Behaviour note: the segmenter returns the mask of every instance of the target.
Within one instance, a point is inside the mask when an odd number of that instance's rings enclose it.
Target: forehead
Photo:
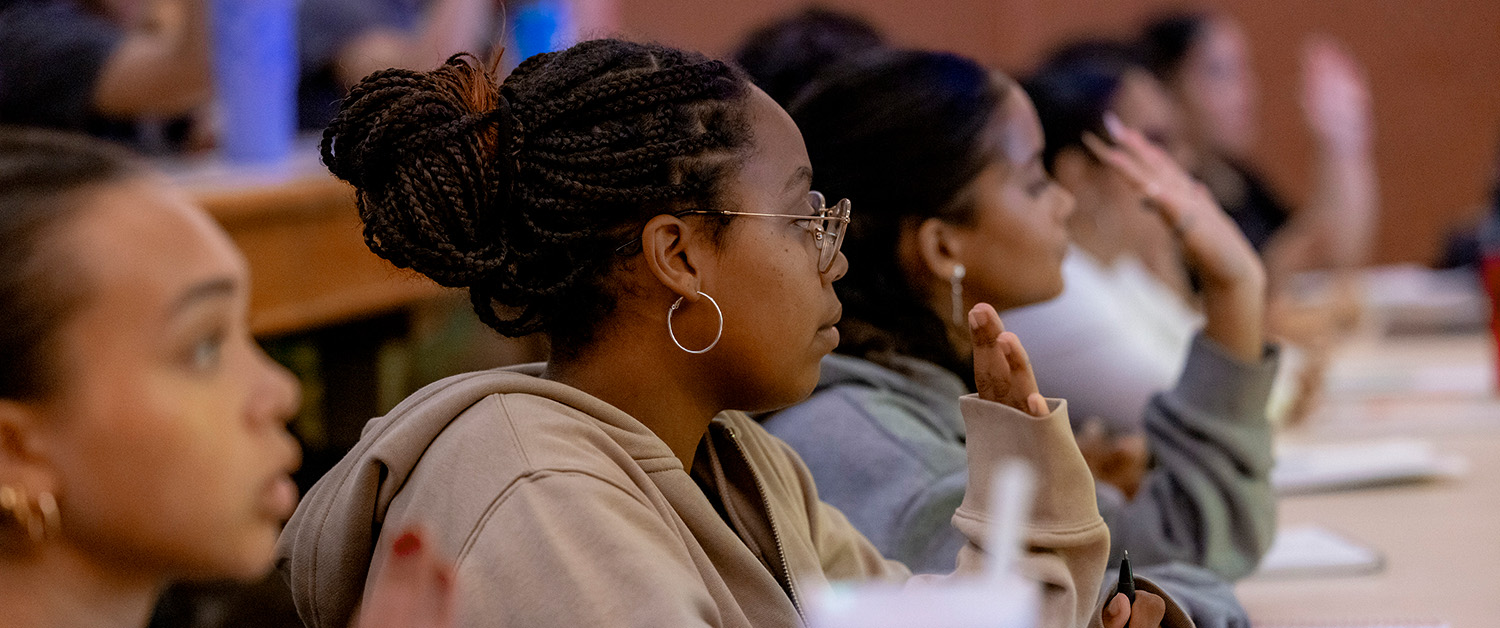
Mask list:
[[[1112,108],[1128,126],[1139,127],[1156,127],[1171,126],[1175,121],[1176,105],[1161,83],[1147,72],[1134,69],[1126,74],[1112,104]]]
[[[986,129],[988,148],[1012,167],[1027,164],[1042,150],[1044,139],[1042,127],[1034,107],[1029,98],[1019,86],[1012,84],[1007,86],[1002,100]]]
[[[1247,44],[1245,34],[1239,25],[1232,20],[1221,18],[1210,19],[1195,45],[1195,50],[1205,56],[1220,59],[1226,58],[1239,59],[1245,55]]]
[[[181,193],[156,178],[144,177],[99,187],[84,199],[86,207],[60,237],[57,245],[70,248],[66,253],[91,287],[92,296],[105,301],[116,299],[144,303],[175,298],[178,292],[207,279],[223,277],[241,278],[247,273],[242,256],[215,222]]]
[[[755,185],[774,185],[773,193],[782,190],[782,184],[800,168],[810,167],[810,160],[800,131],[789,115],[773,100],[757,87],[752,86],[746,98],[747,117],[752,130],[752,148],[744,163],[744,176],[755,181]]]

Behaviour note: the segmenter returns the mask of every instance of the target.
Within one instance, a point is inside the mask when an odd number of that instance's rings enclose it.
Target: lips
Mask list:
[[[291,516],[298,503],[298,489],[289,475],[279,475],[267,482],[262,494],[261,505],[262,513],[268,518],[283,521]]]
[[[823,325],[819,328],[820,331],[833,328],[842,318],[842,305],[838,304],[836,309],[833,315],[828,322]]]
[[[291,478],[291,474],[301,465],[301,449],[288,437],[290,449],[286,463],[281,465],[280,470],[266,481],[261,496],[261,510],[266,517],[283,522],[289,518],[295,509],[299,500],[298,488]]]

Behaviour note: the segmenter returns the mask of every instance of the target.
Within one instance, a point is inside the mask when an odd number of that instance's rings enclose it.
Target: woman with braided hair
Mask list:
[[[499,86],[483,67],[461,55],[432,72],[377,71],[354,88],[324,137],[323,158],[333,172],[354,185],[371,250],[440,284],[468,289],[479,317],[503,335],[544,332],[554,349],[550,363],[463,374],[431,384],[367,426],[360,444],[307,495],[282,537],[280,551],[302,619],[313,628],[344,625],[370,579],[380,577],[397,529],[427,521],[438,551],[455,558],[460,626],[801,626],[808,593],[832,580],[906,581],[909,570],[883,557],[838,511],[820,501],[810,475],[795,455],[745,414],[795,404],[813,391],[821,360],[838,342],[839,303],[832,286],[848,269],[839,248],[850,204],[828,204],[810,188],[812,174],[799,131],[784,111],[728,64],[661,46],[600,39],[530,58]],[[1046,582],[1045,626],[1100,625],[1095,599],[1109,544],[1064,412],[1037,392],[1024,352],[990,307],[980,304],[970,314],[975,337],[974,367],[981,393],[963,400],[974,466],[967,501],[954,520],[970,541],[958,558],[959,571],[974,571],[983,551],[987,484],[1000,457],[1030,460],[1042,475],[1028,567]],[[1163,614],[1161,598],[1142,593],[1134,626]]]

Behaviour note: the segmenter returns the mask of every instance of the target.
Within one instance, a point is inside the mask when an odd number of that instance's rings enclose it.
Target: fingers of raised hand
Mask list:
[[[1004,332],[1003,324],[993,307],[986,303],[980,303],[970,310],[968,317],[971,329],[972,340],[976,348],[981,347],[993,347],[1001,341],[1000,337]]]
[[[1004,331],[1003,324],[992,306],[982,303],[977,305],[970,311],[969,318],[973,340],[973,354],[975,381],[978,394],[983,399],[1011,406],[1024,412],[1030,412],[1028,396],[1037,389],[1025,351],[1015,334]]]
[[[1103,115],[1106,129],[1117,143],[1128,148],[1132,155],[1149,169],[1158,173],[1176,166],[1175,160],[1138,130],[1128,127],[1112,112],[1107,112]]]
[[[1150,175],[1145,169],[1142,164],[1124,149],[1118,146],[1112,146],[1100,138],[1091,133],[1086,132],[1082,137],[1085,146],[1102,162],[1114,168],[1137,185],[1144,188],[1151,179]]]

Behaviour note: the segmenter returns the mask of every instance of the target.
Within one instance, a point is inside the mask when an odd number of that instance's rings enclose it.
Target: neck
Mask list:
[[[62,548],[45,548],[43,557],[0,557],[0,609],[3,609],[5,625],[20,628],[87,626],[115,628],[138,628],[146,625],[153,607],[165,585],[165,580],[145,577],[129,577],[111,573]]]
[[[691,470],[695,453],[714,416],[725,408],[703,392],[703,370],[692,367],[687,358],[693,357],[676,350],[670,342],[657,343],[610,343],[613,347],[597,347],[571,359],[551,361],[541,377],[577,388],[625,412],[642,423],[662,440],[682,463],[685,470]],[[655,338],[648,330],[611,331],[622,338]],[[641,346],[664,343],[665,347]]]
[[[957,320],[953,319],[951,285],[944,281],[940,286],[935,281],[928,293],[928,303],[931,310],[939,314],[944,323],[948,344],[953,348],[955,356],[962,361],[972,360],[972,342],[967,320],[967,314],[977,303],[966,290],[963,299],[963,317]],[[991,304],[1000,309],[1001,304]]]

